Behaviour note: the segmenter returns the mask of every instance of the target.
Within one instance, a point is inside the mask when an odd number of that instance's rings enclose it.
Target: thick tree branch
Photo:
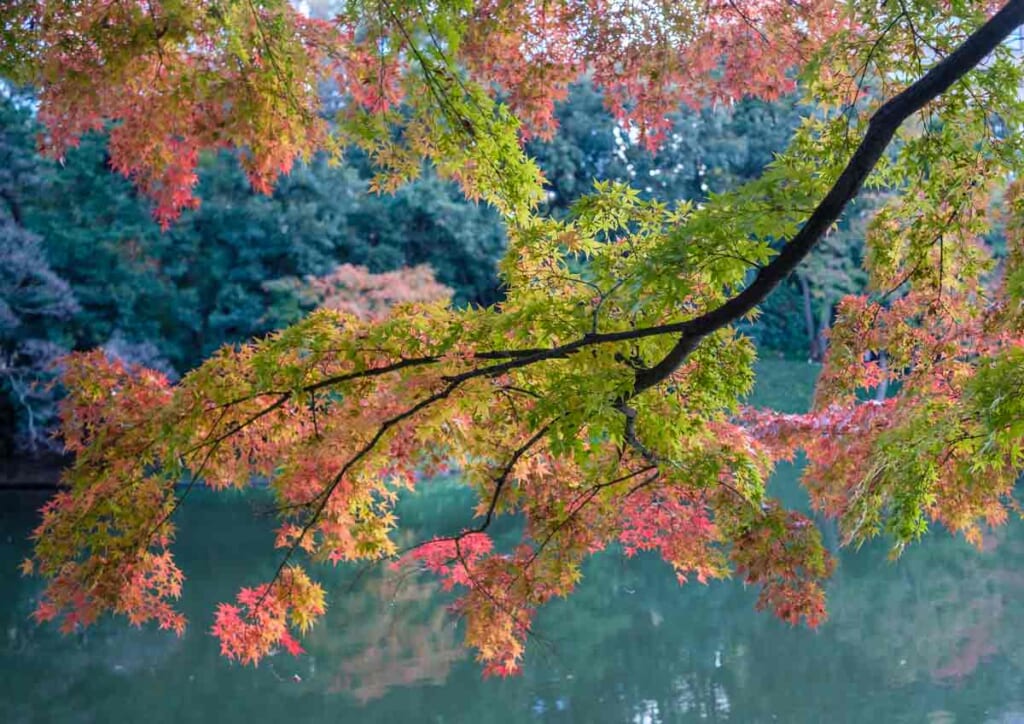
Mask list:
[[[705,336],[739,319],[760,304],[799,264],[821,240],[849,203],[859,192],[864,182],[878,162],[895,133],[906,120],[940,95],[976,66],[1017,28],[1024,23],[1024,0],[1012,0],[953,52],[906,89],[882,105],[871,118],[867,132],[840,176],[797,234],[785,245],[779,255],[759,272],[749,286],[718,308],[680,325],[681,336],[673,349],[654,367],[637,375],[635,391],[640,392],[661,382],[683,362]]]
[[[567,357],[586,347],[668,334],[681,334],[676,344],[658,364],[637,373],[634,394],[640,393],[664,380],[681,365],[704,337],[736,321],[757,307],[810,253],[857,195],[897,131],[908,118],[934,100],[974,68],[1015,30],[1024,23],[1024,0],[1012,0],[970,36],[961,45],[914,83],[882,105],[871,117],[867,132],[838,178],[798,232],[783,247],[778,256],[760,270],[749,286],[720,306],[691,320],[650,327],[600,334],[590,333],[568,343],[547,349],[499,350],[476,353],[476,359],[507,359],[502,362],[451,376],[448,381],[460,382],[477,377],[495,376],[542,361]],[[412,364],[432,363],[435,358],[425,358]]]

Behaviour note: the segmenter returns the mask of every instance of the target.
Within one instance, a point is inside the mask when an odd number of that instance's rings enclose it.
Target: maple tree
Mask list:
[[[936,521],[979,542],[981,524],[1005,521],[1023,456],[1021,186],[1006,183],[1021,171],[1022,70],[1006,39],[1024,20],[1024,0],[1003,5],[904,1],[880,5],[738,0],[609,9],[599,2],[352,5],[334,21],[311,21],[284,3],[29,3],[19,26],[30,50],[6,52],[5,65],[34,70],[50,142],[58,151],[84,130],[112,121],[111,161],[154,197],[163,222],[188,205],[198,151],[237,147],[255,187],[264,188],[297,157],[353,140],[382,168],[378,186],[386,190],[418,173],[423,158],[507,215],[510,246],[500,268],[507,296],[494,307],[454,309],[442,301],[410,301],[373,320],[326,308],[263,340],[222,350],[173,386],[158,372],[109,361],[99,352],[74,356],[65,365],[64,443],[76,455],[62,490],[44,508],[26,570],[48,579],[35,617],[72,629],[110,611],[179,631],[185,623],[173,605],[184,580],[171,555],[174,513],[197,480],[217,489],[268,481],[278,499],[277,574],[218,608],[214,630],[227,656],[252,663],[279,647],[298,652],[297,636],[325,611],[325,594],[297,561],[385,560],[430,571],[460,595],[455,605],[486,672],[507,675],[519,669],[535,609],[576,586],[585,558],[612,545],[660,554],[681,581],[736,575],[760,587],[759,604],[789,621],[817,625],[826,616],[822,583],[834,566],[812,521],[772,500],[764,487],[775,463],[802,448],[810,462],[803,478],[815,507],[839,520],[846,543],[888,534],[897,552]],[[520,149],[520,135],[549,132],[551,103],[583,69],[591,73],[618,117],[657,144],[666,110],[678,104],[800,89],[816,106],[762,177],[698,203],[661,204],[622,184],[601,183],[562,220],[529,213],[541,190],[536,168]],[[741,407],[753,381],[754,346],[734,329],[814,250],[866,183],[887,190],[887,201],[870,222],[865,248],[872,293],[840,303],[814,413],[791,416]],[[453,465],[479,498],[464,530],[402,549],[394,541],[396,497]],[[1009,253],[997,280],[982,238],[993,224],[992,198],[1003,192]],[[350,98],[334,126],[316,114],[316,92],[326,72]],[[524,522],[521,543],[498,550],[487,531],[497,515],[515,513]],[[862,389],[899,381],[894,397],[862,403]],[[865,362],[865,352],[884,352],[887,363]]]
[[[450,303],[452,290],[436,281],[433,270],[426,264],[377,274],[369,272],[366,268],[344,263],[327,275],[309,278],[303,282],[289,281],[292,285],[297,284],[299,293],[312,306],[335,311],[364,320],[376,320],[385,317],[395,305],[422,302],[437,302]]]

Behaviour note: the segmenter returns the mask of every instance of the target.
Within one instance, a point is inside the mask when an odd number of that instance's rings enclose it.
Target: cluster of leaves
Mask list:
[[[155,216],[165,227],[184,209],[195,205],[196,167],[201,149],[242,149],[243,163],[254,188],[266,191],[279,173],[321,149],[335,153],[354,142],[382,169],[375,186],[388,190],[418,175],[425,157],[446,177],[458,179],[468,196],[486,199],[511,218],[521,219],[540,197],[540,171],[519,148],[520,133],[551,136],[555,101],[565,97],[569,85],[588,69],[616,117],[635,126],[651,147],[658,145],[671,125],[666,116],[684,102],[697,109],[709,101],[731,101],[752,93],[771,98],[796,88],[788,68],[809,58],[846,19],[832,0],[805,3],[737,1],[632,7],[629,13],[608,12],[601,2],[445,2],[426,8],[417,2],[351,0],[333,19],[314,19],[296,11],[288,0],[262,0],[226,4],[201,0],[131,4],[40,2],[7,7],[1,15],[10,47],[1,58],[0,75],[40,85],[40,114],[48,125],[47,146],[59,157],[85,133],[111,123],[111,163],[155,200]],[[344,99],[335,125],[317,115],[324,83]]]
[[[295,656],[303,653],[302,647],[291,634],[292,627],[300,633],[307,632],[314,620],[325,613],[324,592],[319,585],[311,581],[302,569],[294,566],[282,570],[274,583],[262,585],[254,589],[242,588],[237,597],[238,606],[224,603],[220,604],[216,613],[213,633],[221,640],[221,651],[226,657],[246,663],[254,663],[278,646]]]
[[[496,170],[517,164],[504,135],[474,116],[492,141],[451,156],[488,189],[510,220],[509,247],[501,266],[506,298],[498,306],[454,310],[442,302],[414,301],[373,322],[334,310],[317,311],[286,330],[241,347],[225,348],[170,387],[164,377],[107,361],[99,354],[74,357],[67,365],[72,390],[63,414],[67,444],[77,454],[65,477],[69,487],[47,507],[28,568],[48,578],[42,616],[88,623],[105,610],[178,627],[171,607],[179,579],[167,549],[173,536],[176,482],[199,480],[216,489],[269,480],[282,519],[276,543],[283,551],[276,575],[221,611],[217,630],[230,656],[254,662],[274,646],[294,647],[292,634],[324,607],[316,586],[292,566],[304,552],[315,562],[398,559],[400,564],[423,566],[462,591],[457,605],[469,644],[491,674],[512,674],[520,665],[534,612],[553,597],[568,595],[589,555],[619,543],[629,551],[656,549],[681,579],[726,576],[732,570],[760,587],[762,604],[789,621],[816,624],[825,616],[822,583],[833,568],[817,529],[807,517],[785,510],[764,489],[775,462],[801,447],[809,454],[807,482],[815,501],[856,541],[886,531],[898,548],[922,534],[929,518],[975,537],[980,522],[1000,522],[1011,504],[1008,493],[1022,468],[1020,261],[1015,225],[1002,284],[982,284],[979,273],[988,268],[981,239],[991,229],[990,200],[1009,177],[1020,174],[1023,74],[1010,49],[998,45],[1024,18],[1024,0],[1013,0],[986,23],[988,4],[889,3],[881,8],[845,7],[845,15],[815,4],[727,3],[698,31],[713,27],[749,65],[744,39],[770,43],[743,7],[779,22],[771,27],[781,59],[796,62],[792,39],[812,37],[823,24],[836,32],[804,71],[805,92],[820,100],[820,111],[802,121],[786,151],[759,178],[702,202],[668,206],[619,183],[599,183],[565,218],[533,217],[522,213],[524,197],[494,186]],[[819,243],[864,182],[886,191],[886,205],[870,225],[867,252],[874,297],[841,304],[820,393],[822,410],[808,418],[741,412],[740,401],[751,390],[755,349],[734,327]],[[479,523],[400,551],[394,539],[396,495],[451,465],[477,494]],[[399,64],[416,45],[382,32],[384,26],[409,33],[410,20],[385,4],[385,19],[368,23],[379,58]],[[439,61],[417,61],[432,94],[485,101],[439,71]],[[444,5],[431,26],[444,38],[430,52],[467,47],[469,34]],[[517,514],[525,521],[521,540],[510,548],[496,549],[487,530],[497,514]],[[898,395],[883,403],[858,403],[857,391],[886,377],[899,382]],[[401,147],[421,150],[425,138],[453,154],[447,128],[425,125]],[[704,77],[739,82],[712,52],[709,66],[679,64],[685,72],[716,69]],[[748,73],[769,97],[778,90],[774,74]],[[470,72],[484,73],[472,54],[459,58]],[[1020,210],[1019,193],[1006,194],[1015,219]],[[387,92],[368,107],[388,113]],[[490,65],[498,86],[515,85]],[[884,351],[888,366],[864,361]],[[484,167],[474,166],[476,152],[489,158]]]
[[[533,612],[548,599],[573,590],[583,558],[619,540],[631,550],[657,549],[682,579],[726,576],[730,557],[752,582],[764,584],[764,602],[793,620],[819,621],[823,614],[820,582],[830,568],[815,527],[792,514],[766,515],[763,485],[772,464],[727,417],[752,384],[753,349],[744,339],[723,329],[694,352],[687,364],[646,395],[632,396],[635,371],[655,365],[673,343],[663,335],[630,332],[690,317],[722,301],[722,289],[742,282],[743,266],[695,248],[705,263],[693,274],[667,280],[655,272],[676,249],[676,224],[703,230],[718,226],[713,209],[667,209],[624,186],[609,184],[582,200],[567,221],[538,220],[516,232],[504,269],[510,292],[500,308],[455,311],[436,301],[403,304],[376,323],[325,308],[264,341],[222,351],[172,388],[146,384],[152,373],[131,371],[93,355],[73,359],[65,428],[77,456],[57,515],[46,516],[38,531],[37,566],[47,576],[59,569],[45,606],[75,611],[80,604],[61,593],[76,581],[110,575],[110,586],[94,585],[86,610],[120,607],[120,561],[148,538],[166,555],[177,481],[186,474],[216,488],[248,486],[255,477],[270,479],[284,519],[277,538],[289,562],[299,548],[320,561],[376,560],[400,554],[391,539],[395,493],[452,464],[480,495],[480,529],[416,546],[404,560],[420,561],[469,589],[458,608],[467,619],[467,639],[495,674],[516,671]],[[494,515],[517,511],[528,520],[523,542],[509,555],[490,550],[485,530]],[[250,633],[231,639],[231,654],[251,661],[285,640],[288,628],[276,625],[270,638]],[[66,566],[71,521],[79,534],[95,540],[89,567]],[[149,505],[124,516],[117,501],[150,490]],[[753,239],[744,254],[770,255],[770,246]],[[595,343],[621,332],[630,333],[619,343]],[[575,355],[572,340],[595,340]],[[147,529],[155,524],[163,538],[153,538]],[[638,307],[637,293],[653,301]]]

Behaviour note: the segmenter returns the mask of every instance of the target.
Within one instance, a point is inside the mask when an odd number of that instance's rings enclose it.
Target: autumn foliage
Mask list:
[[[381,319],[397,304],[420,302],[449,302],[453,291],[436,281],[433,271],[428,265],[424,265],[376,274],[370,273],[365,267],[343,264],[327,275],[310,279],[306,286],[306,293],[313,297],[316,306],[354,315],[362,319]]]
[[[466,191],[519,214],[532,203],[539,171],[517,151],[517,135],[549,137],[554,129],[554,102],[565,98],[569,84],[589,71],[614,113],[652,147],[664,141],[669,113],[681,103],[731,102],[748,94],[771,98],[796,89],[791,67],[810,58],[846,19],[833,0],[796,3],[757,0],[639,4],[623,14],[600,1],[440,3],[428,14],[420,4],[403,2],[349,3],[335,18],[307,18],[286,0],[218,4],[207,0],[123,2],[38,0],[0,11],[12,29],[8,55],[0,57],[0,72],[40,84],[40,117],[48,128],[43,145],[58,158],[86,132],[110,127],[110,162],[155,201],[155,217],[165,226],[199,200],[193,195],[199,154],[206,150],[237,149],[254,188],[266,193],[280,173],[319,150],[335,154],[352,142],[364,148],[384,170],[377,184],[386,189],[418,173],[423,157],[462,183]],[[346,99],[334,124],[320,114],[320,99],[326,91]]]
[[[774,501],[766,485],[776,463],[802,449],[809,461],[804,480],[817,510],[840,521],[847,543],[886,534],[898,552],[936,521],[977,541],[980,527],[1006,519],[1024,448],[1021,189],[1006,182],[1021,173],[1022,70],[1002,40],[1024,21],[1024,0],[997,9],[986,4],[734,1],[613,7],[598,2],[441,4],[429,16],[418,4],[359,5],[331,21],[309,20],[284,3],[82,3],[81,13],[47,1],[31,5],[44,110],[57,148],[99,123],[113,122],[112,158],[158,200],[165,221],[190,202],[195,154],[207,148],[237,148],[258,188],[294,159],[341,141],[358,142],[382,168],[381,189],[417,174],[423,157],[507,214],[510,244],[501,268],[506,297],[495,307],[452,309],[440,289],[410,296],[395,277],[376,287],[351,267],[320,283],[323,308],[266,339],[222,350],[175,385],[150,370],[129,368],[91,352],[66,360],[63,439],[75,457],[62,492],[45,507],[28,570],[48,579],[37,616],[73,628],[109,611],[181,630],[173,605],[182,581],[171,555],[175,511],[194,484],[241,489],[266,480],[277,501],[279,565],[274,576],[219,607],[214,630],[227,656],[252,664],[278,647],[298,652],[297,638],[325,608],[325,596],[297,562],[385,561],[433,574],[459,595],[454,607],[486,672],[507,676],[520,668],[537,608],[575,589],[586,558],[608,548],[660,554],[681,582],[736,576],[760,589],[759,605],[794,623],[819,624],[826,614],[823,584],[834,566],[814,522]],[[533,216],[540,180],[519,146],[520,133],[549,133],[552,102],[585,70],[605,89],[606,102],[650,144],[660,141],[668,109],[755,93],[767,97],[798,88],[815,103],[789,147],[759,179],[702,203],[667,206],[621,184],[600,183],[563,220]],[[867,234],[871,294],[842,302],[813,413],[795,416],[746,409],[757,351],[736,327],[824,238],[864,182],[888,193]],[[478,497],[462,531],[398,548],[395,501],[451,467]],[[316,115],[317,86],[327,75],[347,96],[335,126]],[[523,525],[519,543],[499,549],[488,529],[498,515],[516,515]],[[1004,227],[1009,251],[997,265],[985,238]],[[885,378],[895,394],[887,400],[862,401]]]

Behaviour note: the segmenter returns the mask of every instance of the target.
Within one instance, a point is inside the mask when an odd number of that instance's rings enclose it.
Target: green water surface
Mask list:
[[[577,593],[540,611],[522,677],[482,680],[478,666],[461,644],[460,625],[445,612],[448,599],[431,580],[400,579],[386,570],[315,569],[329,589],[329,614],[303,642],[309,653],[296,658],[280,653],[253,670],[223,660],[209,631],[216,602],[230,600],[239,586],[260,583],[273,575],[272,520],[258,514],[267,502],[258,496],[193,494],[184,508],[176,556],[188,579],[182,606],[191,623],[184,637],[107,620],[83,633],[62,637],[53,626],[37,627],[29,618],[41,582],[19,577],[15,567],[28,551],[27,536],[44,495],[0,492],[0,723],[60,722],[261,724],[265,722],[872,722],[1024,722],[1024,526],[1017,521],[988,536],[983,552],[938,531],[894,563],[886,561],[884,545],[843,553],[829,590],[831,619],[816,631],[791,627],[753,609],[756,593],[736,581],[678,586],[669,568],[653,557],[623,558],[610,552],[591,559]],[[467,495],[453,480],[437,480],[399,510],[411,537],[464,525]],[[762,367],[761,399],[796,410],[805,404],[814,368],[778,363]],[[772,481],[778,495],[799,504],[795,468],[786,466]]]

